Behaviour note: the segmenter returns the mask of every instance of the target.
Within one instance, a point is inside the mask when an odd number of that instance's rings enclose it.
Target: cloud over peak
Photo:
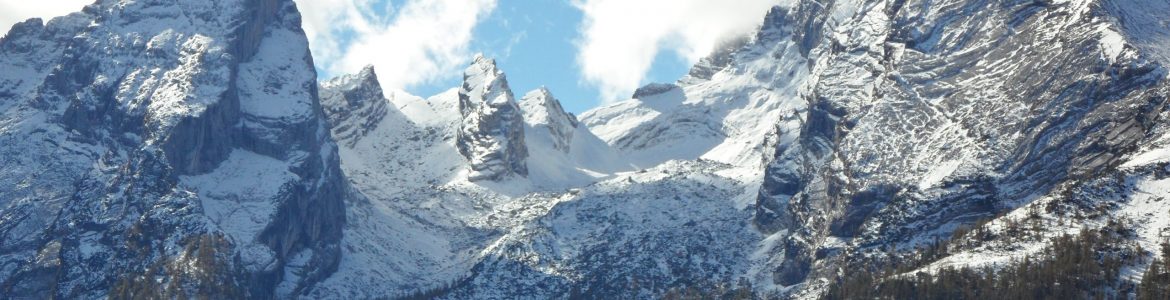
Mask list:
[[[527,15],[517,15],[513,6],[496,16],[503,25],[489,28],[488,32],[504,31],[510,39],[486,42],[475,36],[476,28],[497,10],[498,0],[296,0],[318,69],[323,71],[322,77],[353,73],[368,65],[376,66],[384,89],[408,89],[440,84],[457,76],[475,52],[489,52],[507,59],[513,47],[528,36],[523,30],[512,32],[508,17],[529,19]],[[563,79],[585,84],[590,99],[597,90],[603,103],[626,99],[649,75],[656,57],[663,53],[672,53],[692,64],[708,54],[724,40],[748,33],[758,25],[769,7],[783,0],[556,0],[536,6],[547,9],[552,22],[564,22],[577,30],[558,28],[557,34],[575,42],[572,47],[550,47],[541,51],[558,51],[566,56],[573,56],[580,73]],[[56,0],[50,1],[0,0],[0,30],[6,32],[12,24],[34,16],[48,18],[76,11],[95,0]],[[512,59],[521,65],[543,65],[550,55]],[[568,63],[564,57],[556,57],[558,61]],[[556,66],[565,70],[572,66]]]
[[[711,52],[717,45],[725,40],[751,31],[761,23],[768,8],[776,4],[778,0],[747,0],[725,1],[693,0],[578,0],[574,3],[584,14],[584,20],[579,29],[581,34],[578,44],[577,61],[581,68],[583,80],[588,84],[596,86],[606,102],[624,99],[641,84],[650,69],[655,58],[661,51],[673,51],[693,64]]]
[[[379,70],[379,79],[385,89],[400,89],[433,82],[456,74],[471,57],[469,48],[474,27],[495,8],[496,0],[408,0],[396,7],[386,0],[296,0],[304,16],[304,26],[319,67],[328,73],[335,74],[354,73],[370,63]]]

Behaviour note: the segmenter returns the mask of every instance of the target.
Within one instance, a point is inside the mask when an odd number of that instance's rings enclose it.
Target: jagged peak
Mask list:
[[[369,131],[388,114],[389,109],[386,98],[373,66],[367,66],[357,73],[339,76],[328,81],[320,83],[319,91],[321,104],[332,126],[331,130],[334,137],[343,144],[352,145]]]
[[[460,94],[464,96],[469,102],[468,104],[474,105],[480,103],[487,103],[492,106],[500,106],[509,103],[514,103],[514,97],[508,85],[504,72],[498,68],[494,59],[487,58],[481,54],[477,54],[471,64],[465,69],[463,85]]]
[[[525,120],[532,124],[548,124],[564,120],[573,128],[578,127],[578,121],[575,115],[566,112],[560,102],[547,87],[542,86],[525,94],[521,99],[519,104],[524,114]]]
[[[763,23],[760,27],[760,35],[763,35],[768,32],[780,30],[784,27],[790,8],[783,6],[775,5],[765,15]]]
[[[559,100],[554,97],[550,90],[545,87],[546,86],[542,86],[529,92],[522,96],[520,102],[523,103],[527,103],[529,102],[543,106],[549,105],[548,102],[555,102],[554,106],[555,105],[559,107]]]
[[[478,53],[474,55],[471,66],[479,65],[483,65],[487,66],[496,67],[495,59],[487,57],[481,53]]]
[[[545,86],[543,85],[525,95],[527,96],[530,95],[538,94],[544,97],[548,98],[552,98],[556,99],[552,96],[552,92]]]
[[[373,99],[384,99],[385,95],[382,89],[377,75],[375,69],[371,64],[363,68],[358,73],[341,75],[321,83],[321,91],[323,100],[327,102],[331,101],[329,94],[334,93],[353,93],[359,90],[364,95],[349,97],[342,97],[351,106],[356,106]]]
[[[491,58],[486,57],[481,54],[476,54],[473,60],[464,71],[465,80],[482,76],[486,78],[489,76],[493,79],[499,77],[503,77],[504,75],[503,71],[499,69],[495,60]]]
[[[549,108],[550,106],[554,106],[560,108],[559,102],[546,87],[542,86],[538,88],[528,92],[519,100],[521,106],[526,112],[530,109],[540,109],[544,110]]]
[[[367,65],[361,69],[357,75],[357,77],[362,79],[364,81],[368,81],[366,80],[377,82],[377,77],[374,65]]]
[[[528,172],[526,164],[527,150],[524,140],[524,122],[522,112],[518,106],[508,85],[504,73],[497,68],[495,61],[477,54],[475,58],[465,71],[463,84],[459,92],[459,109],[462,119],[462,124],[457,137],[457,147],[462,155],[468,159],[471,165],[471,172],[468,176],[469,180],[495,180],[512,175],[527,176]]]

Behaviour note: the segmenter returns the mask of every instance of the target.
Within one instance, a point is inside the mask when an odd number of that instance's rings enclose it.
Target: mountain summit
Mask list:
[[[494,60],[477,55],[472,64],[465,70],[463,84],[459,92],[459,111],[462,117],[462,125],[457,137],[456,145],[462,155],[471,162],[471,173],[469,177],[473,180],[497,180],[507,176],[528,176],[526,160],[528,154],[524,139],[523,115],[514,98],[503,72],[498,69]]]
[[[32,298],[169,298],[190,295],[216,295],[229,298],[289,297],[303,291],[335,270],[342,254],[338,247],[345,222],[344,202],[348,189],[316,90],[316,76],[298,14],[292,1],[159,2],[102,0],[86,7],[84,11],[44,22],[35,19],[19,24],[0,41],[0,130],[0,237],[0,295]]]
[[[319,82],[294,2],[271,0],[188,2],[101,0],[68,17],[20,22],[0,43],[0,298],[440,298],[444,299],[579,298],[981,298],[1158,298],[1169,283],[1170,242],[1170,134],[1167,3],[1163,0],[1075,0],[994,2],[982,0],[802,0],[771,8],[754,34],[724,43],[677,82],[647,84],[628,99],[575,115],[566,112],[552,91],[541,87],[516,99],[502,70],[489,58],[477,55],[464,71],[461,85],[426,98],[382,87],[373,68]]]

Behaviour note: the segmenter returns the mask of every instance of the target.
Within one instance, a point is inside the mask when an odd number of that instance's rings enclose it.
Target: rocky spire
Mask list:
[[[353,145],[387,115],[388,110],[387,103],[373,66],[367,66],[356,74],[340,76],[321,84],[320,92],[322,105],[332,126],[331,131],[337,142]]]
[[[503,72],[497,68],[494,60],[477,55],[472,64],[465,70],[463,85],[459,92],[459,108],[462,120],[458,133],[456,145],[460,153],[469,160],[471,170],[469,180],[495,180],[512,175],[527,176],[528,172],[526,161],[528,154],[524,139],[524,126],[522,113],[515,101]]]
[[[572,142],[574,130],[578,127],[578,120],[573,114],[565,112],[559,100],[555,98],[547,88],[543,87],[525,94],[520,101],[520,107],[523,111],[525,121],[535,129],[546,129],[552,138],[553,149],[567,153]]]

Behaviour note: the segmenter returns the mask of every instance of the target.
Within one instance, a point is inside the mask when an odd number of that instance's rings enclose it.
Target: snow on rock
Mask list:
[[[1100,3],[1110,14],[1111,27],[1119,33],[1124,36],[1125,40],[1140,49],[1140,54],[1148,56],[1164,65],[1170,64],[1170,21],[1165,16],[1164,12],[1170,10],[1170,3],[1159,0],[1105,0]],[[1108,43],[1117,44],[1118,40],[1114,37],[1106,36],[1110,39]]]
[[[748,257],[762,237],[750,225],[751,211],[737,209],[734,199],[745,190],[742,180],[715,175],[736,167],[709,161],[672,161],[642,172],[624,174],[580,189],[556,199],[550,209],[537,218],[509,228],[505,235],[484,250],[486,256],[473,277],[446,296],[450,298],[505,298],[521,295],[543,298],[561,298],[580,296],[589,298],[654,297],[692,282],[735,282],[746,277]],[[506,219],[519,212],[505,209],[487,217]],[[547,199],[527,199],[534,205]]]
[[[79,12],[45,22],[38,19],[22,22],[0,40],[0,126],[0,228],[0,294],[32,298],[78,298],[129,297],[116,292],[133,290],[145,297],[197,293],[198,286],[215,286],[226,298],[278,298],[276,287],[286,266],[285,257],[301,252],[313,259],[300,267],[303,276],[286,282],[293,294],[328,275],[338,255],[345,184],[315,89],[316,77],[295,5],[287,0],[198,2],[136,1],[98,1]]]
[[[542,87],[526,94],[521,98],[519,105],[524,114],[524,120],[536,130],[547,130],[552,142],[553,148],[560,151],[567,152],[571,149],[570,145],[574,137],[573,133],[578,126],[578,121],[574,115],[565,112],[559,101],[553,97],[548,89]]]
[[[559,102],[547,89],[541,88],[528,93],[519,103],[524,111],[526,124],[525,137],[529,153],[528,164],[530,174],[529,178],[535,187],[543,189],[560,189],[583,186],[596,181],[615,172],[632,170],[633,166],[585,127],[580,125],[575,116],[564,111]]]
[[[1165,68],[1156,61],[1157,50],[1144,50],[1142,45],[1158,34],[1140,36],[1118,24],[1141,24],[1141,30],[1161,30],[1150,24],[1148,14],[1132,9],[1158,7],[1157,1],[1063,1],[1037,7],[1027,2],[992,7],[985,1],[840,1],[827,5],[806,1],[772,11],[759,39],[788,35],[789,39],[779,41],[808,59],[802,68],[785,68],[799,73],[807,70],[794,94],[808,107],[794,127],[778,128],[781,138],[765,171],[755,222],[766,231],[786,233],[784,250],[774,252],[778,264],[771,266],[779,294],[818,290],[840,273],[832,261],[843,258],[824,254],[874,251],[878,245],[912,248],[936,237],[946,239],[955,228],[1041,204],[1092,201],[1103,207],[1125,199],[1109,196],[1116,183],[1106,183],[1119,166],[1132,169],[1162,160],[1158,145],[1143,146],[1147,137],[1159,137],[1163,102],[1170,93]],[[969,259],[1007,262],[1045,244],[1041,241],[1014,251],[955,256],[956,266]],[[1067,228],[1052,228],[1044,234],[1063,233]],[[1058,219],[1050,208],[1043,216]]]
[[[1141,219],[1130,238],[1149,249],[1170,230],[1167,200],[1167,73],[1165,0],[1135,0],[990,2],[983,0],[900,0],[796,1],[772,8],[755,34],[730,39],[677,82],[643,86],[629,99],[572,116],[546,88],[530,92],[517,102],[496,62],[478,55],[465,71],[461,86],[427,98],[381,89],[373,69],[318,83],[294,3],[278,0],[212,2],[98,1],[81,12],[44,22],[36,19],[16,24],[0,43],[0,228],[0,295],[58,298],[126,297],[109,291],[143,291],[164,299],[172,286],[192,295],[200,286],[222,287],[221,298],[393,298],[443,286],[447,298],[658,298],[671,289],[748,281],[760,297],[817,297],[845,265],[887,248],[903,253],[983,219],[992,233],[1025,216],[1042,225],[1036,239],[1016,243],[994,239],[955,252],[914,272],[949,266],[999,266],[1043,248],[1046,237],[1102,226],[1108,218]]]
[[[580,120],[584,124],[590,128],[597,136],[608,142],[615,140],[635,126],[651,120],[662,113],[644,106],[641,103],[633,101],[625,101],[610,105],[599,107],[582,113]]]
[[[404,91],[391,91],[387,96],[392,103],[411,121],[422,126],[450,128],[457,128],[451,124],[456,124],[460,123],[462,119],[459,110],[459,88],[453,88],[428,98],[424,98],[412,95]]]
[[[209,221],[229,236],[234,243],[246,246],[258,238],[260,234],[276,216],[278,201],[292,192],[301,178],[289,170],[289,165],[282,161],[243,150],[234,150],[227,160],[218,168],[206,174],[180,177],[180,186],[198,194],[201,199],[201,208]],[[247,267],[257,270],[262,270],[273,263],[275,253],[263,247],[247,247],[246,255],[241,256]]]
[[[1137,146],[1144,136],[1156,136],[1157,99],[1165,99],[1164,69],[1142,58],[1149,55],[1126,28],[1107,18],[1086,18],[1112,9],[1085,1],[1060,2],[1040,10],[1025,3],[989,7],[985,1],[957,0],[929,4],[876,1],[798,2],[772,8],[756,35],[728,42],[676,83],[645,85],[631,99],[584,112],[576,123],[543,88],[525,95],[516,106],[500,70],[481,56],[467,69],[463,87],[426,99],[394,91],[387,96],[415,128],[385,121],[350,149],[342,149],[344,170],[367,200],[350,217],[371,220],[346,230],[353,251],[343,265],[355,268],[320,289],[321,295],[344,294],[353,281],[389,282],[381,294],[410,291],[455,282],[450,298],[568,297],[576,295],[657,297],[675,282],[751,282],[762,296],[817,297],[838,265],[881,244],[907,250],[988,216],[1025,214],[1028,208],[1056,201],[1069,187],[1084,186],[1085,195],[1100,190],[1081,184],[1130,160],[1123,170],[1148,170],[1163,162],[1159,155],[1125,154],[1126,149],[1159,153],[1161,142]],[[972,250],[941,261],[937,266],[1005,262],[1044,246],[1041,240],[1013,251]],[[471,180],[463,171],[485,161],[493,173],[511,165],[505,151],[525,147],[527,176],[505,176],[491,180]],[[522,120],[523,131],[504,130],[502,114]],[[1052,227],[1048,235],[1075,231],[1070,227]],[[650,287],[630,288],[637,283],[654,282]],[[679,269],[703,270],[698,277]],[[1095,201],[1126,201],[1106,196]],[[707,244],[738,245],[714,249]]]
[[[309,51],[301,46],[307,44],[304,33],[299,30],[272,30],[265,33],[268,38],[261,42],[252,60],[240,66],[238,84],[241,91],[240,98],[241,110],[262,122],[275,119],[283,121],[300,121],[314,116],[317,105],[308,101],[315,98],[312,92],[317,83],[315,73],[311,70],[293,67],[304,65],[312,61]],[[272,70],[282,70],[277,73]]]
[[[762,168],[776,143],[789,140],[794,137],[806,104],[798,95],[808,69],[803,67],[809,61],[800,55],[792,43],[769,40],[747,44],[739,43],[734,51],[718,53],[715,59],[729,61],[719,69],[704,64],[701,74],[712,73],[702,80],[688,79],[675,84],[650,84],[637,90],[633,99],[597,108],[583,113],[581,119],[589,128],[638,166],[647,168],[672,159],[693,159],[704,158],[732,164]]]
[[[459,110],[462,117],[462,124],[458,133],[456,145],[460,152],[471,163],[468,176],[472,180],[498,180],[513,176],[525,177],[529,174],[526,162],[528,155],[524,139],[524,122],[522,112],[516,103],[503,72],[497,68],[494,60],[479,55],[465,71],[463,85],[459,93]]]
[[[206,174],[187,176],[181,176],[180,181],[182,186],[198,194],[202,199],[202,207],[208,218],[235,239],[245,242],[256,238],[275,214],[276,207],[273,202],[282,193],[288,193],[300,178],[289,170],[289,165],[282,161],[243,150],[234,150],[227,160],[222,163],[220,167]],[[244,181],[240,178],[252,178],[256,181]]]
[[[367,66],[358,74],[350,76],[342,76],[323,83],[320,92],[322,106],[332,126],[331,131],[334,138],[341,143],[354,144],[388,114],[388,101],[383,93],[374,70],[372,66]]]

